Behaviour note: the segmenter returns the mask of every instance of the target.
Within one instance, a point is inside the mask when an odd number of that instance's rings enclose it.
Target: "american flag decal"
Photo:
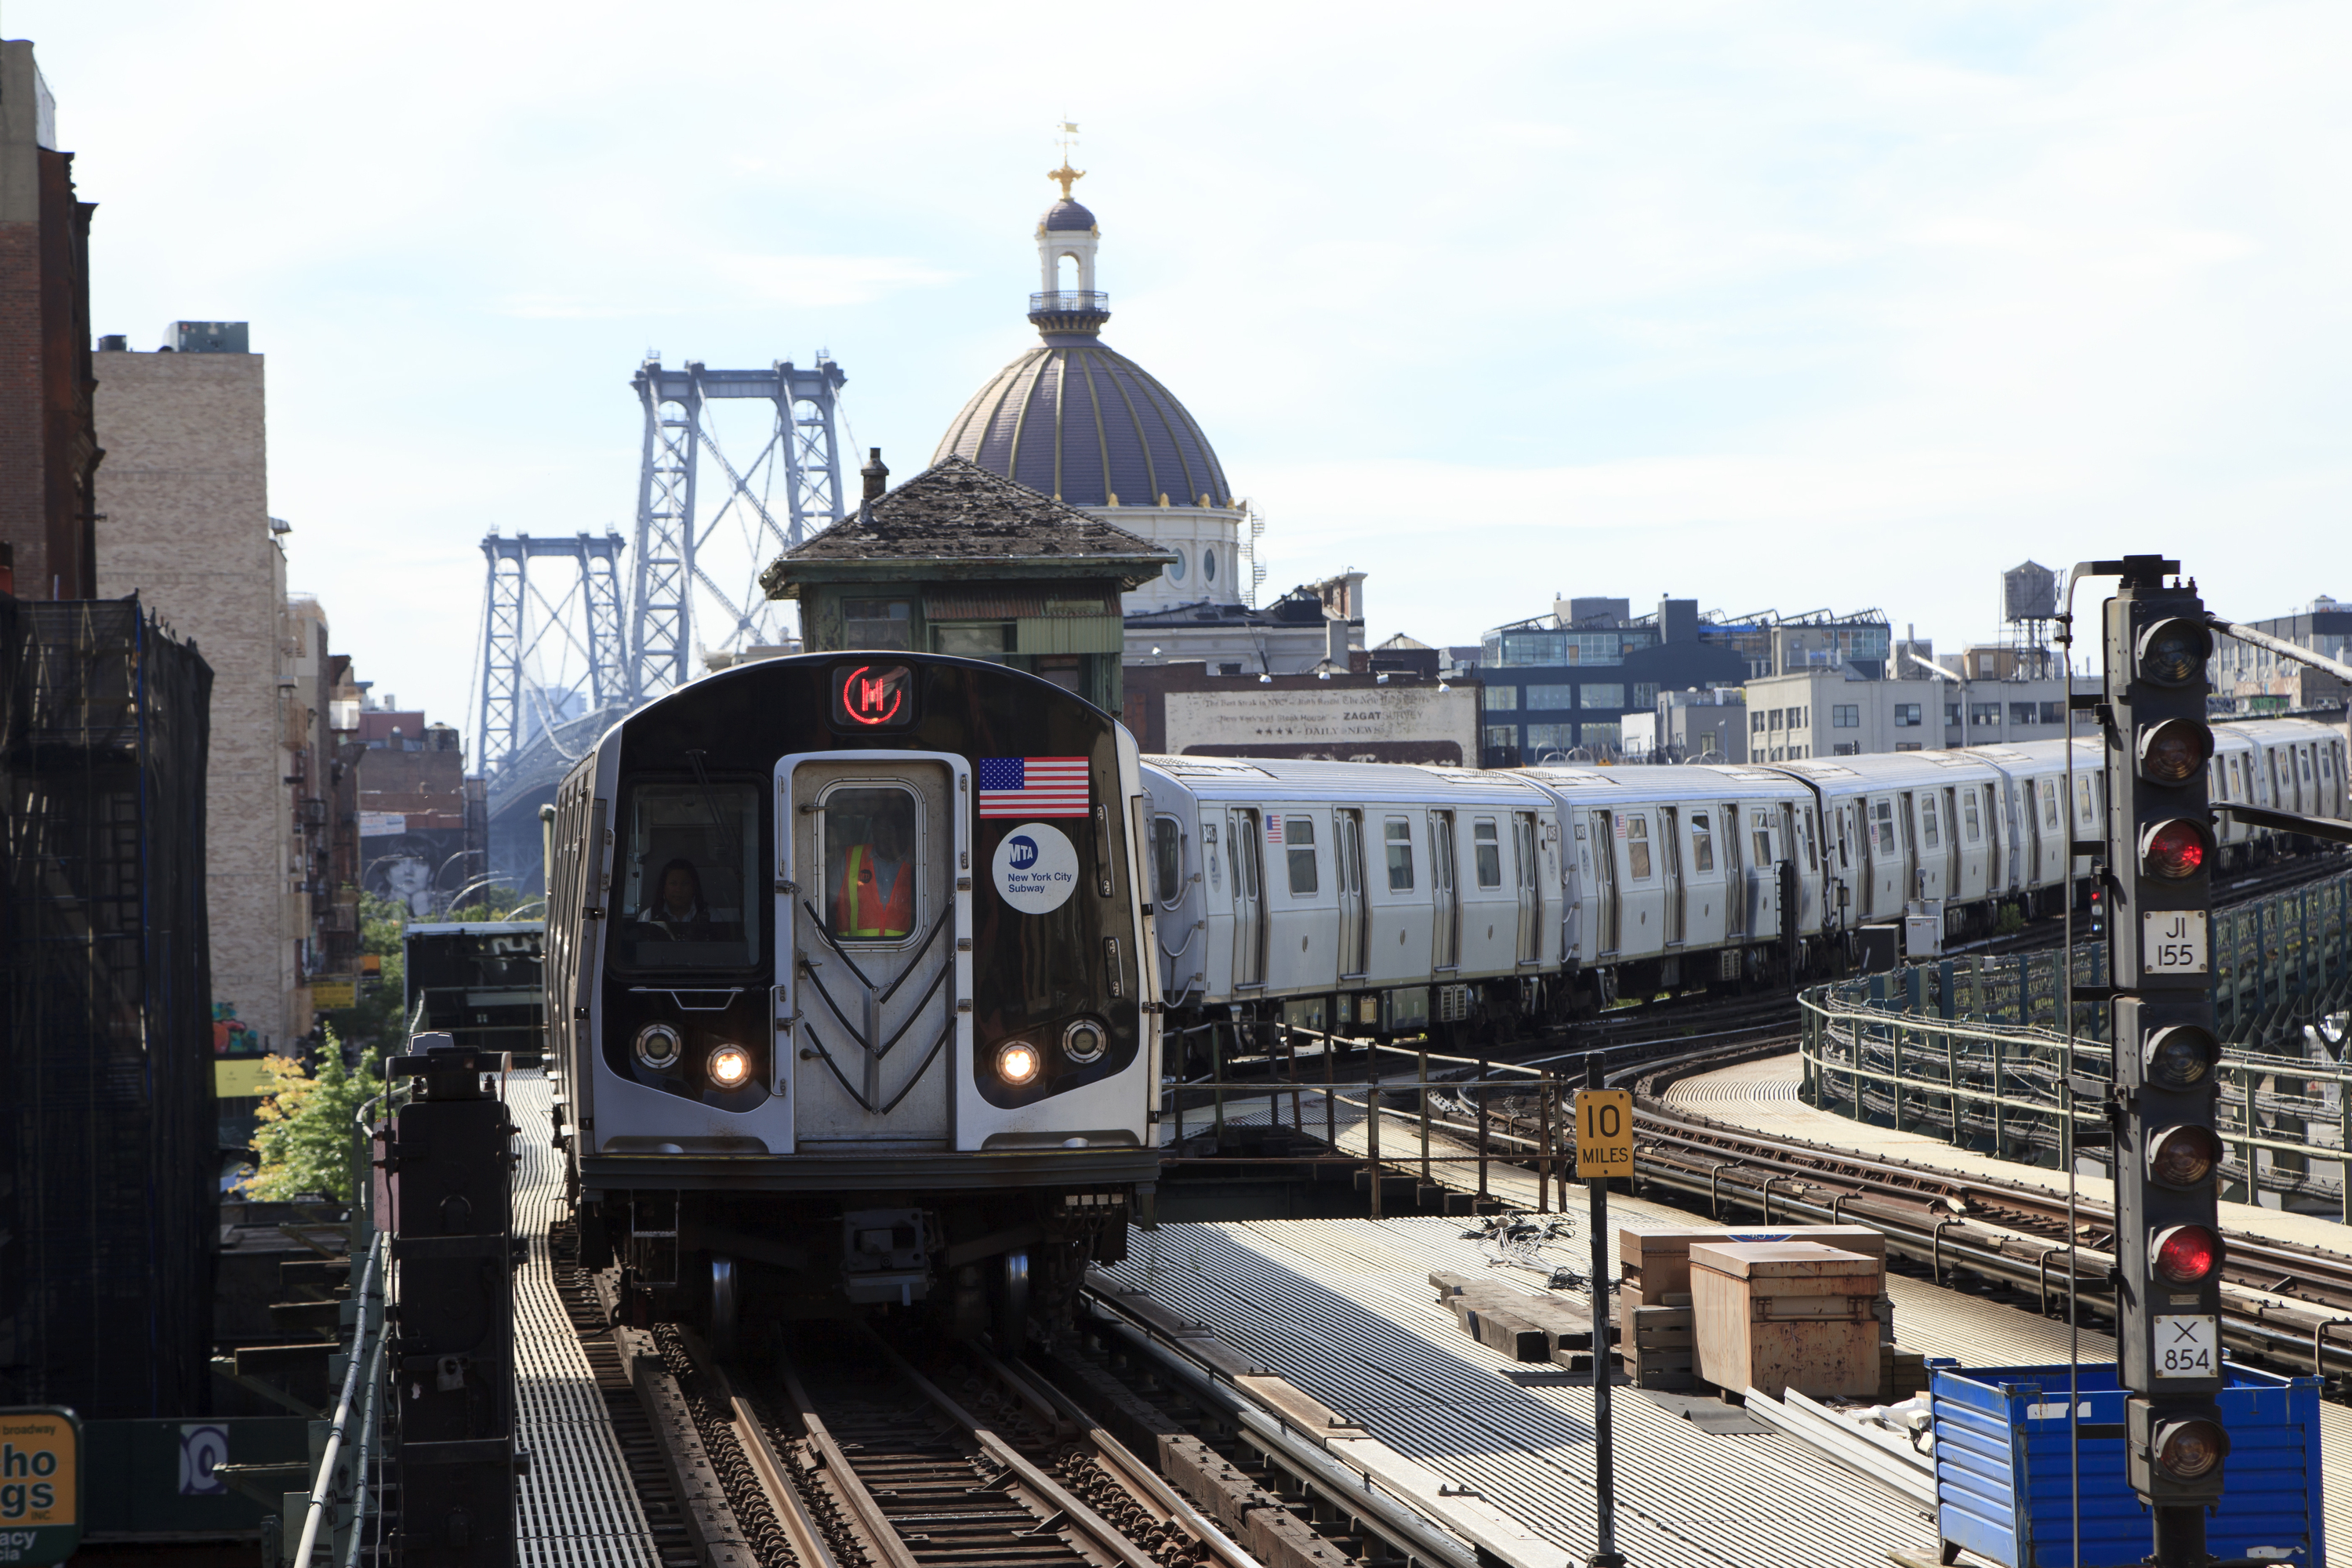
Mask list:
[[[1074,757],[981,758],[978,762],[978,815],[982,818],[1084,816],[1090,804],[1088,758]]]

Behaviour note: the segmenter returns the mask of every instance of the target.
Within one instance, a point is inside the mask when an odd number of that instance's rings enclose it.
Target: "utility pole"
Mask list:
[[[1586,1568],[1624,1568],[1625,1559],[1616,1549],[1613,1486],[1613,1428],[1611,1396],[1615,1357],[1610,1352],[1610,1235],[1607,1223],[1609,1182],[1612,1172],[1632,1173],[1633,1131],[1630,1091],[1603,1088],[1604,1053],[1597,1051],[1586,1055],[1586,1088],[1576,1095],[1578,1176],[1587,1182],[1590,1196],[1591,1258],[1591,1300],[1597,1520],[1596,1551],[1585,1559]]]
[[[2106,744],[2106,841],[2075,847],[2103,858],[2111,882],[2107,913],[2116,1092],[2122,1114],[2116,1159],[2118,1341],[2126,1405],[2127,1471],[2132,1487],[2152,1511],[2158,1568],[2204,1568],[2207,1509],[2221,1498],[2229,1442],[2216,1399],[2224,1384],[2220,1323],[2219,1172],[2223,1149],[2215,1126],[2218,1059],[2210,956],[2211,865],[2214,856],[2208,772],[2215,743],[2205,714],[2211,637],[2195,584],[2179,578],[2179,564],[2153,555],[2089,564],[2087,571],[2121,578],[2104,607],[2105,692],[2099,713]]]

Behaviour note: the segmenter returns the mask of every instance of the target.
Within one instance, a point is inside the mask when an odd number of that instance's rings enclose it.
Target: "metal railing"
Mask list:
[[[1067,312],[1072,313],[1108,313],[1109,309],[1108,293],[1101,291],[1066,290],[1034,293],[1030,296],[1029,311],[1033,314]]]

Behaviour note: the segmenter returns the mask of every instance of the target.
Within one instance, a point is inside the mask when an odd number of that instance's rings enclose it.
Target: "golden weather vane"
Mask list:
[[[1061,167],[1048,173],[1048,178],[1059,182],[1065,201],[1072,199],[1072,184],[1085,176],[1085,172],[1072,167],[1072,153],[1079,127],[1075,121],[1058,121],[1063,159]]]

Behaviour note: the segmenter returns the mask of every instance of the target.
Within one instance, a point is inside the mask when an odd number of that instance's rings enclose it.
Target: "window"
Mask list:
[[[1767,715],[1763,710],[1750,711],[1751,733],[1760,734],[1765,731]]]
[[[1859,742],[1843,742],[1833,743],[1832,755],[1836,756],[1859,755]]]
[[[2094,821],[2094,810],[2091,774],[2078,773],[2076,782],[2077,785],[2076,814],[2078,823],[2086,827]]]
[[[1621,683],[1586,683],[1580,689],[1579,706],[1582,708],[1617,710],[1625,708],[1625,687]]]
[[[1807,811],[1798,816],[1799,828],[1804,849],[1806,868],[1809,872],[1817,871],[1819,868],[1813,822],[1811,813]]]
[[[1919,727],[1923,724],[1922,705],[1917,703],[1899,703],[1895,705],[1893,721],[1895,727]]]
[[[2062,701],[2045,701],[2039,704],[2038,722],[2046,725],[2056,725],[2065,723],[2065,704]]]
[[[1648,879],[1652,874],[1652,861],[1647,818],[1638,814],[1622,818],[1626,832],[1631,879],[1637,880]]]
[[[910,601],[850,598],[843,600],[844,637],[847,648],[911,650]]]
[[[1314,819],[1304,816],[1292,816],[1282,819],[1283,840],[1286,855],[1290,892],[1295,897],[1314,896],[1318,890],[1318,868]]]
[[[1203,549],[1202,555],[1202,567],[1204,582],[1213,581],[1217,573],[1217,552],[1213,545]]]
[[[1616,723],[1587,723],[1580,724],[1578,731],[1581,744],[1597,752],[1602,748],[1616,748],[1622,744],[1622,726]]]
[[[1809,716],[1809,706],[1796,708],[1790,710],[1790,725],[1791,729],[1802,728],[1810,722]]]
[[[1927,849],[1940,848],[1940,837],[1937,805],[1932,796],[1922,798],[1920,810],[1923,847]]]
[[[1012,622],[990,622],[936,624],[931,627],[934,652],[943,654],[1000,662],[1013,645]]]
[[[759,884],[754,863],[761,854],[761,813],[765,787],[749,783],[719,784],[642,783],[627,786],[621,809],[620,920],[614,953],[615,963],[636,969],[741,969],[757,965],[763,956],[764,899],[745,900],[744,889]]]
[[[1874,853],[1883,857],[1892,857],[1896,851],[1895,827],[1891,800],[1881,799],[1870,805]]]
[[[1482,889],[1500,889],[1502,879],[1497,823],[1480,818],[1474,823],[1474,847],[1477,885]]]
[[[1967,841],[1973,844],[1980,840],[1980,820],[1977,795],[1971,790],[1963,796],[1962,802],[1964,832]]]
[[[1961,723],[1960,703],[1955,701],[1945,703],[1945,722],[1948,727],[1958,727]]]
[[[1635,683],[1632,688],[1632,706],[1640,709],[1654,708],[1659,689],[1657,683]]]
[[[1384,832],[1389,888],[1392,891],[1411,891],[1414,886],[1411,823],[1407,818],[1392,817],[1385,820]]]
[[[2034,702],[2011,702],[2009,706],[2009,721],[2013,725],[2032,725],[2038,722],[2040,705]]]
[[[1854,704],[1843,704],[1832,706],[1832,728],[1843,729],[1859,728],[1859,706]]]
[[[1485,689],[1483,702],[1486,710],[1491,712],[1516,710],[1519,706],[1519,688],[1512,686],[1490,686]]]
[[[1152,849],[1156,896],[1162,904],[1172,907],[1181,893],[1181,829],[1177,818],[1159,816],[1153,822]]]
[[[1518,744],[1518,731],[1514,725],[1487,726],[1484,731],[1484,746],[1490,748],[1517,748]]]
[[[1531,685],[1525,689],[1525,706],[1529,710],[1563,710],[1571,709],[1574,704],[1574,687],[1567,685]]]
[[[1167,575],[1171,582],[1181,582],[1185,578],[1187,571],[1187,561],[1186,552],[1181,548],[1173,550],[1173,558],[1166,567]]]
[[[1691,820],[1695,871],[1702,873],[1713,872],[1714,868],[1711,826],[1708,813],[1693,813]]]
[[[1969,704],[1969,720],[1971,727],[1999,727],[2001,721],[2001,706],[1999,702]]]
[[[818,857],[831,935],[845,942],[897,942],[913,934],[919,919],[919,813],[916,795],[903,786],[852,785],[827,790],[821,804]]]
[[[2041,784],[2041,790],[2045,827],[2054,830],[2059,825],[2056,781],[2045,778]]]
[[[1786,710],[1780,709],[1769,710],[1767,727],[1769,731],[1779,731],[1783,728]]]
[[[1529,756],[1538,758],[1549,752],[1566,752],[1575,744],[1573,724],[1561,722],[1554,723],[1529,724],[1525,727],[1527,738],[1526,750]]]
[[[1759,825],[1753,829],[1752,836],[1754,864],[1759,868],[1769,867],[1773,861],[1769,826]]]
[[[1894,748],[1896,752],[1919,752],[1923,750],[1923,743],[1918,742],[1897,742]]]

